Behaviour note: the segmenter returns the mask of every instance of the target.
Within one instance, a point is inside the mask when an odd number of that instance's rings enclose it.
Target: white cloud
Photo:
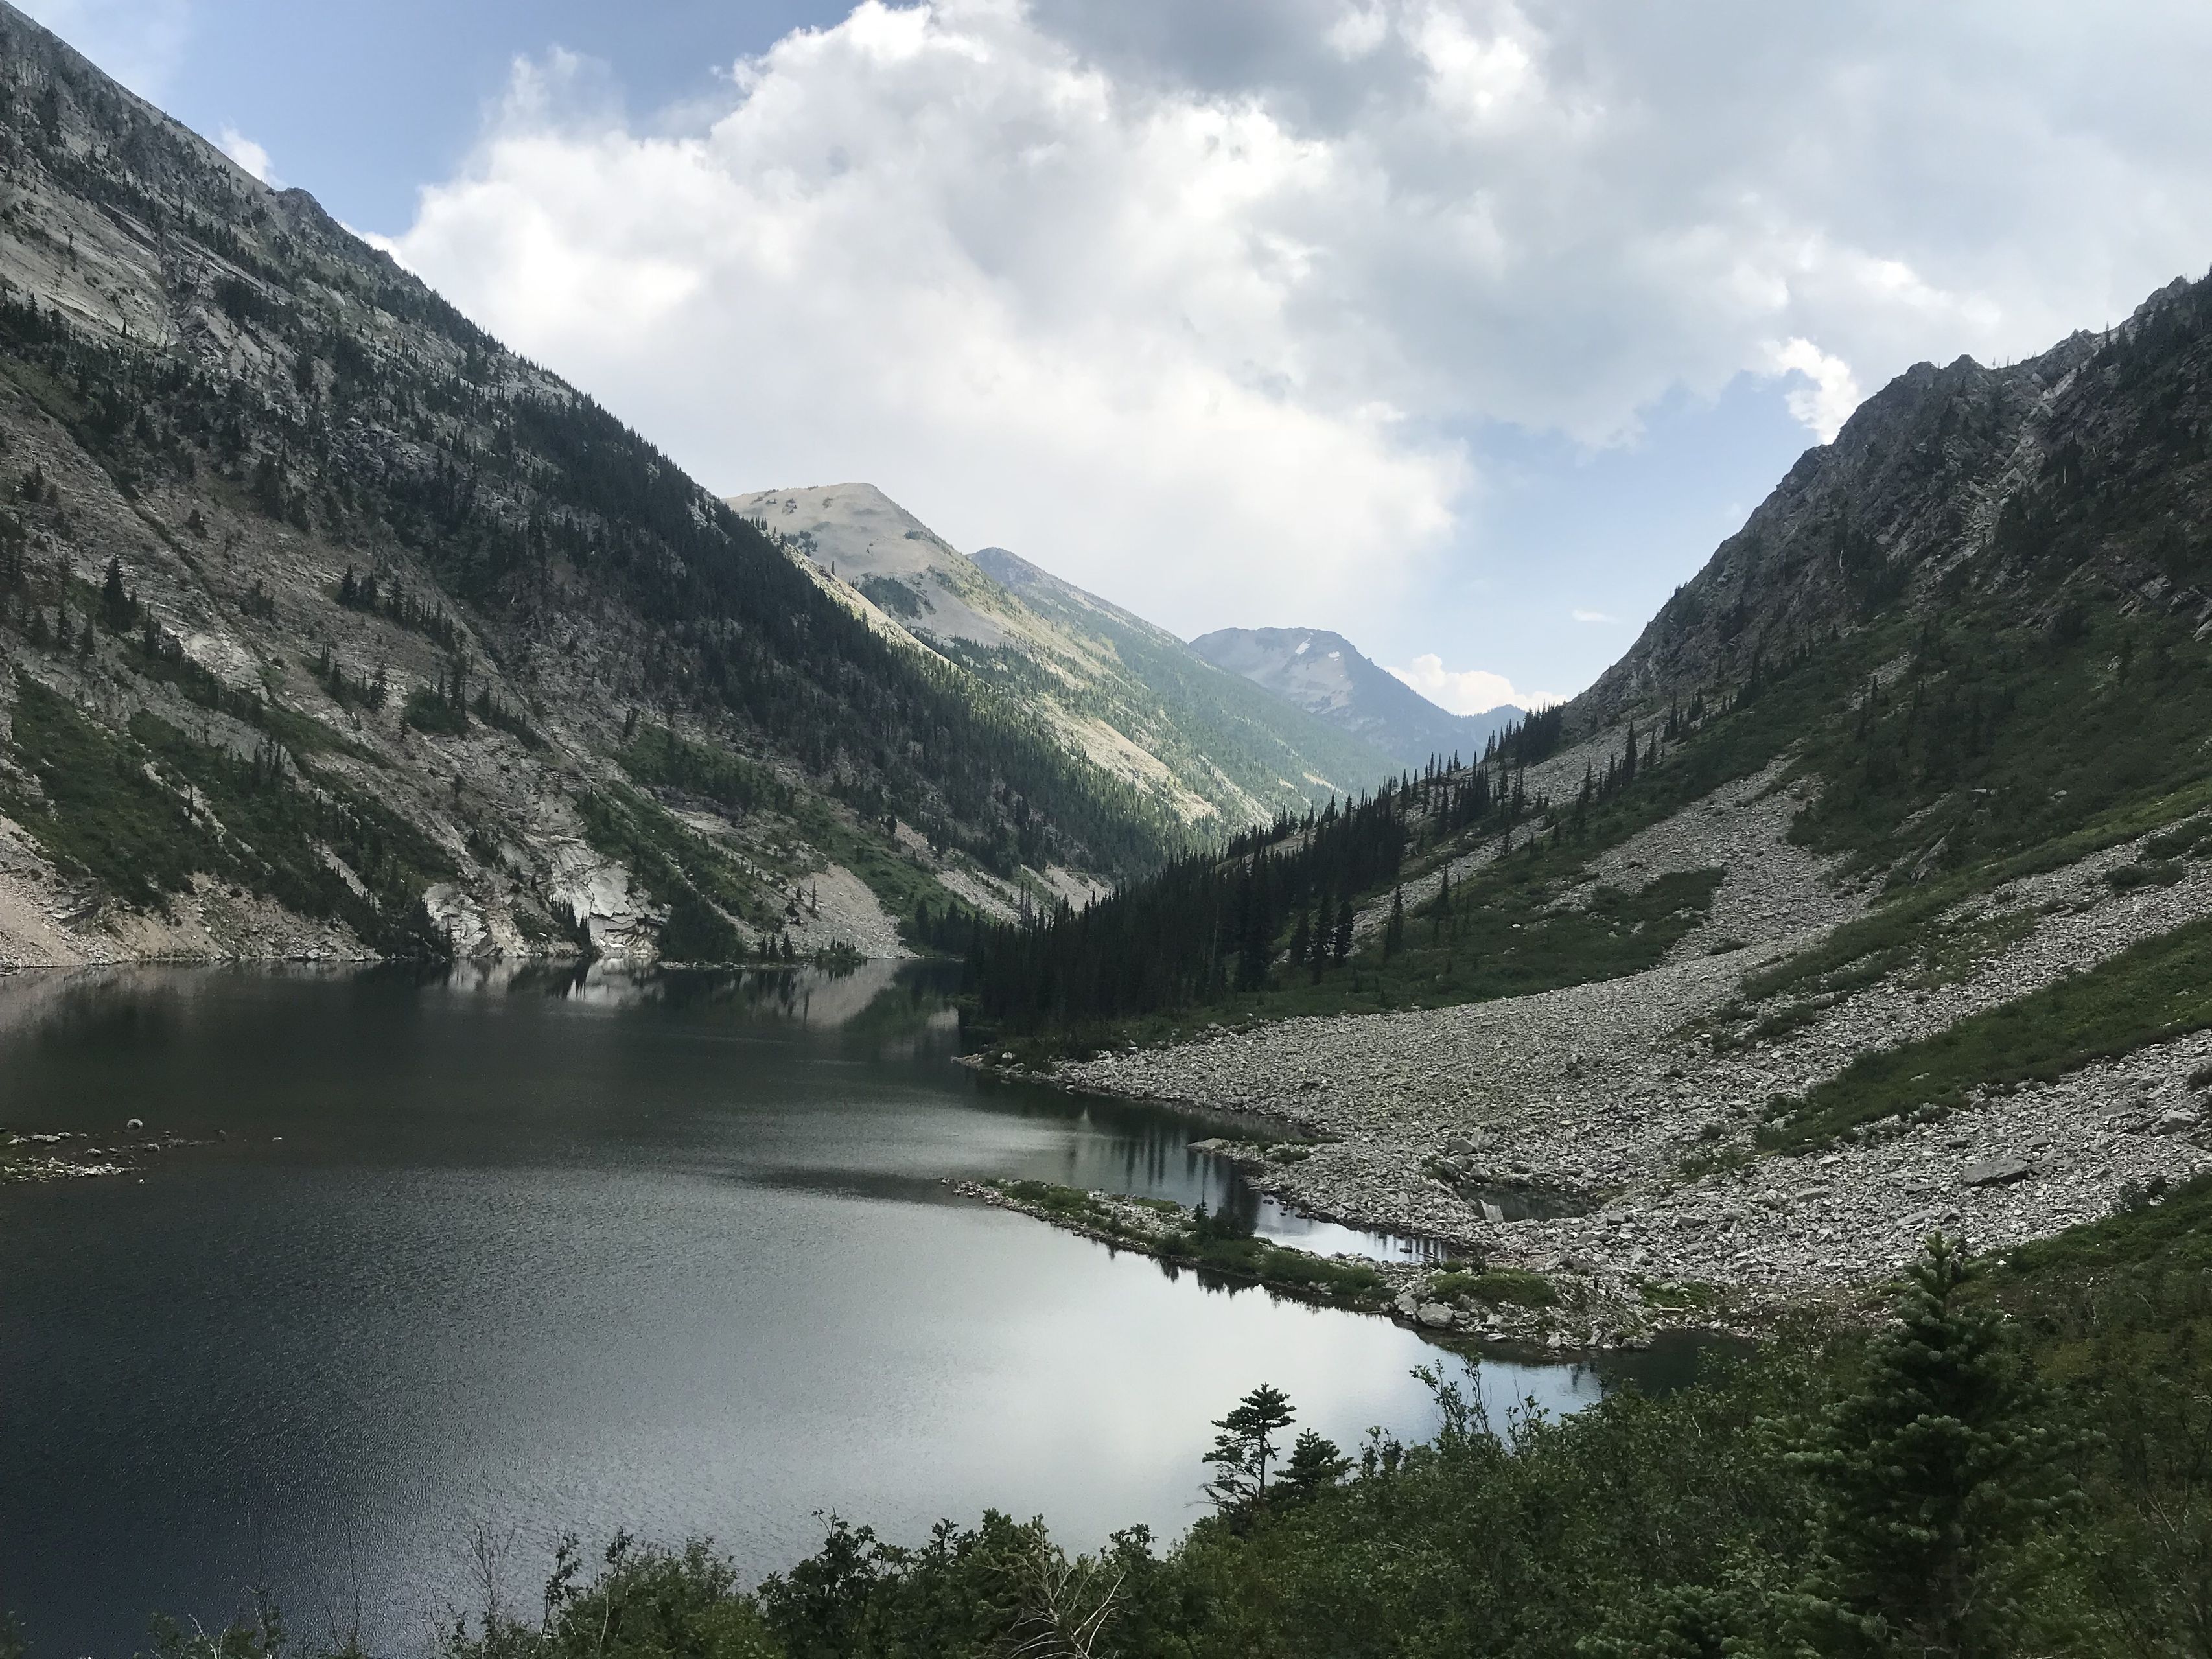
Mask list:
[[[1382,4],[1371,3],[1346,6],[1327,29],[1324,38],[1330,47],[1346,60],[1364,58],[1382,46],[1389,33],[1389,17]]]
[[[624,120],[584,64],[560,56],[518,66],[508,96],[458,175],[424,191],[398,255],[515,345],[583,383],[721,489],[871,478],[960,544],[1007,544],[1183,632],[1280,620],[1372,632],[1450,557],[1477,560],[1479,460],[1464,434],[1503,423],[1601,446],[1635,441],[1643,413],[1673,392],[1710,397],[1739,374],[1771,378],[1796,418],[1828,437],[1861,393],[1919,356],[2019,356],[2203,263],[2212,212],[2212,111],[2184,67],[2212,56],[2212,12],[2155,3],[2119,19],[1974,0],[1944,9],[1589,8],[1547,0],[1285,0],[1224,33],[1181,0],[944,0],[902,7],[868,0],[836,27],[798,31],[734,66],[718,110],[688,125]],[[2067,203],[2068,234],[2051,235],[2051,202]]]
[[[1778,375],[1797,375],[1811,384],[1790,386],[1784,395],[1791,416],[1814,432],[1823,444],[1832,441],[1841,427],[1863,398],[1850,365],[1838,357],[1825,353],[1807,338],[1796,337],[1769,349],[1772,373]]]
[[[1591,624],[1618,624],[1622,619],[1616,616],[1589,609],[1575,608],[1570,613],[1572,620],[1578,623]]]
[[[282,182],[273,173],[270,155],[265,147],[240,132],[235,127],[227,125],[221,130],[216,143],[224,154],[258,180],[276,188],[283,188]]]
[[[1388,672],[1431,702],[1454,714],[1474,714],[1507,704],[1528,709],[1547,707],[1565,699],[1553,694],[1518,691],[1504,676],[1482,670],[1448,671],[1437,653],[1426,653],[1415,657],[1408,668],[1388,667]]]

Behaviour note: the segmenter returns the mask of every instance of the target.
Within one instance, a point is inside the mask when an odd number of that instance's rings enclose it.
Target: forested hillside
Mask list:
[[[1185,846],[1185,824],[1152,797],[1090,762],[1020,700],[869,627],[806,568],[587,398],[506,349],[295,191],[270,191],[10,8],[0,8],[0,958],[68,961],[114,956],[561,949],[575,941],[709,959],[836,943],[890,949],[917,905],[1000,912],[1086,888],[1060,870],[1111,878],[1144,871]]]

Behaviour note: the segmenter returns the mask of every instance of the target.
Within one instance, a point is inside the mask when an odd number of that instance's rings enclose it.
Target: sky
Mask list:
[[[1333,627],[1437,702],[1462,711],[1571,694],[1594,678],[1809,446],[1827,441],[1862,398],[1918,360],[2005,362],[2123,318],[2153,289],[2212,262],[2212,104],[2193,82],[2212,55],[2212,8],[2163,0],[2093,8],[2045,0],[1646,5],[1606,0],[958,0],[920,4],[574,0],[31,0],[26,9],[264,177],[308,190],[513,346],[586,388],[719,493],[864,479],[959,546],[1004,545],[1185,635],[1232,625]]]

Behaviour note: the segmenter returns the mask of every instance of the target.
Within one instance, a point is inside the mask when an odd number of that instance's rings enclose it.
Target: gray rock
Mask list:
[[[1442,1304],[1429,1303],[1419,1305],[1416,1316],[1419,1323],[1425,1327],[1435,1328],[1449,1328],[1454,1322],[1454,1315],[1450,1308]]]
[[[1974,1187],[1990,1187],[2011,1184],[2026,1179],[2033,1173],[2033,1164],[2024,1159],[2014,1158],[2000,1158],[1968,1164],[1960,1170],[1960,1178],[1965,1184]]]
[[[2177,1109],[2166,1114],[2158,1121],[2157,1127],[2160,1133],[2184,1133],[2196,1127],[2198,1121],[2195,1115],[2187,1111]]]

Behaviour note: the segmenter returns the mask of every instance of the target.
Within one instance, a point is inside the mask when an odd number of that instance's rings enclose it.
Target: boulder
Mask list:
[[[2034,1171],[2029,1161],[2015,1158],[2000,1158],[1967,1164],[1960,1171],[1960,1178],[1965,1184],[1974,1187],[1991,1187],[2012,1184],[2029,1177]]]
[[[1449,1328],[1454,1322],[1454,1314],[1448,1306],[1438,1303],[1429,1303],[1419,1305],[1416,1316],[1419,1323],[1425,1327],[1435,1328]]]

